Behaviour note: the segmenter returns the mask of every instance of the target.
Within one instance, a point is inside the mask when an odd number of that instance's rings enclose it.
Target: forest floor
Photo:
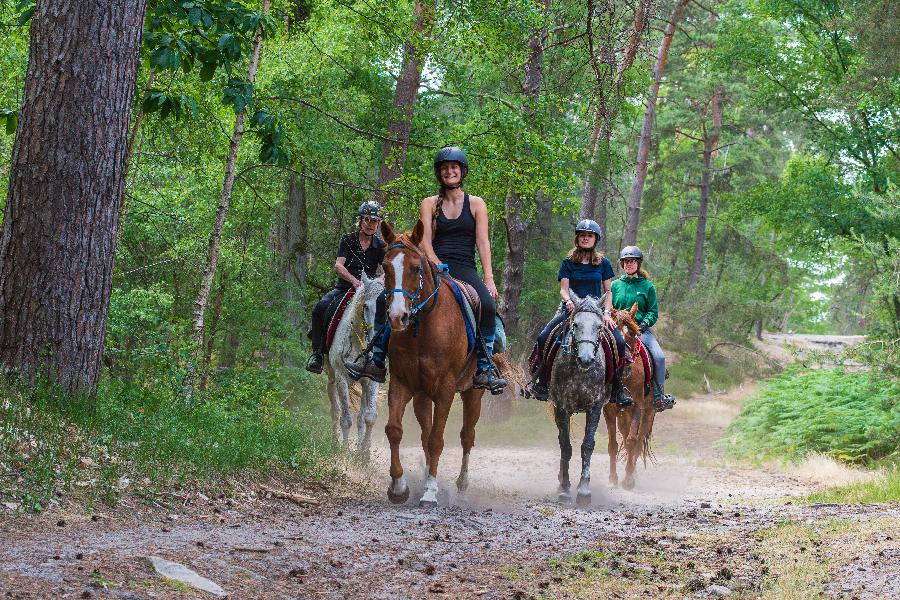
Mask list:
[[[585,509],[555,502],[559,453],[547,408],[536,401],[519,402],[501,420],[489,406],[480,424],[467,495],[457,495],[454,484],[461,455],[455,435],[449,435],[441,464],[441,504],[436,510],[417,508],[423,469],[416,426],[409,422],[402,452],[413,494],[403,507],[386,502],[387,452],[379,421],[373,458],[368,468],[348,461],[348,480],[331,489],[290,487],[285,482],[244,483],[226,496],[183,490],[152,504],[128,496],[117,506],[92,513],[58,508],[40,515],[0,514],[0,598],[193,598],[214,596],[156,574],[148,558],[154,556],[177,562],[214,581],[232,598],[622,598],[643,597],[900,598],[900,505],[807,504],[801,500],[809,492],[870,476],[819,458],[794,467],[751,467],[730,462],[716,444],[752,387],[686,399],[657,418],[654,433],[655,464],[640,467],[634,491],[608,487],[605,435],[599,433],[593,465],[593,504]],[[449,431],[458,430],[459,415],[454,413]]]

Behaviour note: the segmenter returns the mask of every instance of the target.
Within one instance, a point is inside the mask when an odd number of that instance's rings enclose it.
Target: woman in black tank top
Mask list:
[[[439,270],[471,285],[478,293],[481,303],[479,330],[484,345],[475,344],[478,356],[474,387],[487,389],[499,393],[507,384],[491,365],[496,328],[496,306],[497,290],[493,279],[486,203],[479,197],[470,195],[462,190],[462,182],[468,171],[468,163],[465,154],[456,147],[445,147],[438,152],[434,161],[435,175],[440,186],[439,195],[423,199],[420,209],[420,217],[424,227],[424,234],[420,246],[430,260],[439,266]],[[386,349],[389,335],[384,333],[374,347],[371,361],[347,363],[347,367],[351,377],[370,377],[376,380],[384,381]],[[484,277],[480,277],[476,269],[475,256],[476,247],[480,256]]]

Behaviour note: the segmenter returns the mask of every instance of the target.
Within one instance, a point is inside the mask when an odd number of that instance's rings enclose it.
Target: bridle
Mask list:
[[[568,331],[564,348],[564,353],[568,355],[573,353],[576,347],[580,344],[592,344],[592,354],[596,355],[601,344],[602,336],[602,327],[599,332],[596,340],[583,339],[577,341],[574,337],[574,318],[577,313],[589,313],[598,315],[602,318],[606,311],[602,308],[594,309],[593,307],[589,308],[584,308],[580,305],[576,305],[574,309],[569,316]]]
[[[392,250],[399,249],[414,251],[419,255],[420,263],[416,291],[412,294],[402,287],[396,287],[391,290],[384,290],[386,300],[396,293],[400,293],[411,301],[411,307],[409,317],[414,324],[433,309],[437,302],[437,295],[440,288],[441,279],[436,272],[435,268],[430,261],[426,260],[424,252],[416,246],[408,245],[402,242],[395,242],[386,248],[386,254]],[[423,300],[419,301],[425,284],[424,272],[426,264],[430,267],[432,278],[435,283],[433,291]],[[431,306],[425,307],[433,299]]]

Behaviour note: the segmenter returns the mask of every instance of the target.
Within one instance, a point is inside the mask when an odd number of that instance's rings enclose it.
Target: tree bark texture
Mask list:
[[[68,391],[93,392],[98,380],[105,337],[119,215],[124,184],[129,121],[134,98],[146,0],[109,0],[75,4],[61,0],[39,1],[33,15],[24,97],[12,154],[10,177],[0,250],[0,363],[30,380],[41,373]]]
[[[641,0],[634,10],[632,25],[621,60],[617,63],[609,40],[601,47],[600,58],[607,63],[606,78],[597,82],[597,103],[591,138],[590,161],[590,168],[585,188],[580,215],[580,219],[596,219],[603,233],[598,242],[601,250],[606,251],[608,244],[607,216],[609,198],[612,194],[612,171],[613,167],[612,144],[613,122],[618,116],[623,97],[626,72],[634,63],[642,36],[648,25],[650,13],[653,9],[653,0]]]
[[[302,173],[291,172],[283,214],[283,220],[280,224],[278,235],[278,250],[280,261],[279,265],[284,287],[284,297],[291,326],[299,332],[305,332],[303,297],[301,290],[305,288],[308,269],[308,225],[306,199],[305,179]]]
[[[528,226],[525,204],[518,189],[510,189],[505,200],[507,231],[507,253],[503,276],[503,298],[501,313],[509,333],[513,334],[517,332],[520,318],[519,307],[523,283],[526,254],[526,242]],[[546,25],[541,28],[532,30],[528,39],[529,55],[524,67],[523,94],[525,98],[523,109],[525,120],[531,128],[534,124],[534,108],[532,103],[539,93],[543,80],[543,67],[544,45],[547,35]],[[546,16],[549,9],[550,0],[543,0],[543,11]]]
[[[653,79],[647,94],[645,111],[639,143],[636,166],[636,173],[628,201],[626,219],[625,234],[623,238],[623,246],[636,244],[638,233],[642,195],[648,168],[648,158],[651,142],[652,127],[655,116],[660,87],[672,41],[678,24],[686,7],[690,0],[679,0],[676,5],[665,29],[652,73]]]
[[[221,241],[221,236],[231,199],[236,175],[236,161],[245,127],[246,107],[236,117],[227,158],[224,178],[215,220],[209,240],[207,262],[193,309],[193,336],[197,354],[195,358],[199,359],[204,343],[204,318],[209,299],[211,287],[216,273]],[[256,33],[248,68],[247,81],[253,84],[259,64],[263,39],[261,27]],[[268,12],[270,0],[262,0],[262,13]]]
[[[712,171],[712,162],[713,156],[717,149],[722,125],[721,116],[720,98],[722,93],[721,89],[716,89],[710,100],[713,125],[704,135],[703,161],[700,190],[701,194],[699,207],[693,260],[688,279],[688,290],[694,289],[703,270],[706,228],[711,191]]]
[[[415,22],[410,40],[405,43],[402,63],[399,77],[395,89],[393,104],[394,115],[388,123],[387,134],[388,139],[383,145],[378,181],[372,198],[383,206],[390,196],[384,188],[402,174],[410,138],[413,115],[426,54],[423,50],[424,43],[430,37],[433,23],[433,5],[422,0],[416,0],[414,8]]]

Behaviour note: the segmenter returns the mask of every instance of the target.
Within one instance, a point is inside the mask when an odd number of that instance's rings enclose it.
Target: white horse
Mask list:
[[[336,329],[333,341],[324,364],[327,375],[335,442],[341,444],[345,449],[349,448],[349,434],[352,423],[350,404],[350,388],[354,382],[349,379],[344,362],[355,358],[366,346],[375,334],[374,327],[377,300],[385,292],[383,277],[369,279],[364,272],[362,278],[363,285],[358,289],[345,310]],[[361,380],[362,392],[357,420],[357,450],[365,459],[369,456],[372,428],[377,418],[376,396],[380,385],[366,378]]]

